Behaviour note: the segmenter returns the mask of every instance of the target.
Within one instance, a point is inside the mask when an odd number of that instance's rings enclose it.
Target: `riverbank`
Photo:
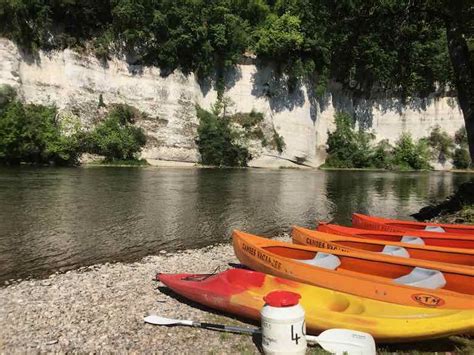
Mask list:
[[[158,327],[143,323],[143,317],[149,314],[158,314],[166,317],[216,322],[245,326],[253,325],[205,308],[182,299],[152,280],[156,272],[186,272],[207,273],[227,269],[230,263],[237,263],[231,244],[225,244],[197,250],[189,250],[173,254],[164,252],[159,255],[146,257],[138,262],[127,264],[120,263],[96,265],[60,274],[54,274],[45,279],[23,281],[0,289],[0,301],[2,305],[0,316],[0,353],[75,352],[145,352],[167,353],[248,354],[258,353],[258,348],[251,337],[183,327]],[[412,344],[381,346],[379,351],[469,351],[473,349],[472,341],[457,336],[448,339]],[[316,347],[312,349],[313,353],[324,353]]]
[[[124,351],[170,353],[227,353],[254,352],[255,347],[250,337],[226,334],[182,327],[157,327],[143,323],[143,317],[151,313],[177,318],[234,323],[240,322],[199,308],[177,299],[171,294],[161,292],[157,283],[151,280],[157,272],[212,272],[217,269],[225,269],[228,262],[237,262],[229,244],[215,247],[172,254],[161,253],[157,256],[151,256],[130,264],[116,263],[91,266],[60,274],[53,274],[48,279],[23,281],[0,289],[1,312],[0,353],[53,352],[120,352]]]

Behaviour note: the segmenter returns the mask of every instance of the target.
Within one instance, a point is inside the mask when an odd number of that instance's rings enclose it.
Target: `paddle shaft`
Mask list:
[[[192,325],[193,327],[197,327],[206,329],[219,330],[236,333],[240,333],[252,335],[261,333],[261,330],[257,328],[248,328],[233,326],[229,326],[220,324],[201,322],[194,322],[193,320]]]

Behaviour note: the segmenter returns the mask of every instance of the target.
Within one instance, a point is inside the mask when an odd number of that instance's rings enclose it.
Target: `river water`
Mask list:
[[[396,218],[405,218],[430,202],[445,198],[460,184],[470,179],[472,175],[443,172],[407,173],[352,171],[228,169],[119,168],[41,168],[0,168],[0,282],[12,278],[34,277],[96,263],[116,261],[131,261],[162,250],[171,251],[188,248],[195,248],[230,240],[231,231],[235,228],[268,237],[289,229],[293,224],[314,228],[318,219],[349,225],[352,211]]]

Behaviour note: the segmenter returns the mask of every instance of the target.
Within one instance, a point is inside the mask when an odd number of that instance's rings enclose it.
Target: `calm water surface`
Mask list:
[[[39,169],[23,168],[0,169],[0,280],[44,275],[98,262],[134,260],[157,251],[200,247],[229,240],[232,229],[237,228],[254,233],[269,236],[288,230],[294,224],[313,228],[317,220],[331,220],[337,223],[349,224],[352,211],[398,218],[407,218],[427,203],[446,197],[460,184],[470,179],[473,175],[435,172],[429,173],[407,173],[340,171],[232,169],[226,170],[204,169],[133,168],[109,168]]]

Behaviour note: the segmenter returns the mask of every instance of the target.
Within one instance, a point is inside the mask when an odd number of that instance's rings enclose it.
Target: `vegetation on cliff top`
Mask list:
[[[136,63],[156,64],[168,72],[179,69],[186,73],[194,72],[207,77],[216,69],[222,70],[236,64],[246,51],[254,52],[260,59],[277,64],[279,72],[286,72],[292,84],[305,77],[317,85],[323,86],[330,77],[357,93],[368,93],[376,87],[379,91],[388,91],[405,96],[428,94],[454,80],[449,58],[444,17],[459,21],[469,43],[473,37],[468,21],[470,9],[465,1],[458,1],[458,11],[467,10],[458,18],[453,19],[448,10],[452,6],[442,1],[354,1],[333,2],[305,0],[208,0],[119,0],[97,1],[61,0],[52,2],[43,0],[25,1],[0,0],[0,34],[16,41],[29,49],[90,48],[103,59],[116,52],[128,52]]]
[[[369,97],[374,94],[399,95],[405,99],[411,96],[423,96],[455,88],[465,119],[471,159],[474,158],[474,23],[474,8],[469,0],[425,0],[419,1],[403,0],[351,1],[295,0],[113,0],[100,1],[66,0],[50,1],[40,0],[24,1],[0,0],[0,35],[5,36],[32,50],[72,47],[81,50],[92,50],[103,60],[116,53],[125,53],[132,64],[154,64],[163,69],[163,75],[179,69],[186,73],[195,72],[201,77],[209,77],[217,72],[217,87],[221,98],[223,90],[223,77],[226,70],[236,64],[245,52],[255,53],[260,61],[276,65],[276,75],[285,74],[290,92],[304,81],[315,93],[322,94],[329,80],[334,79],[356,96]]]

